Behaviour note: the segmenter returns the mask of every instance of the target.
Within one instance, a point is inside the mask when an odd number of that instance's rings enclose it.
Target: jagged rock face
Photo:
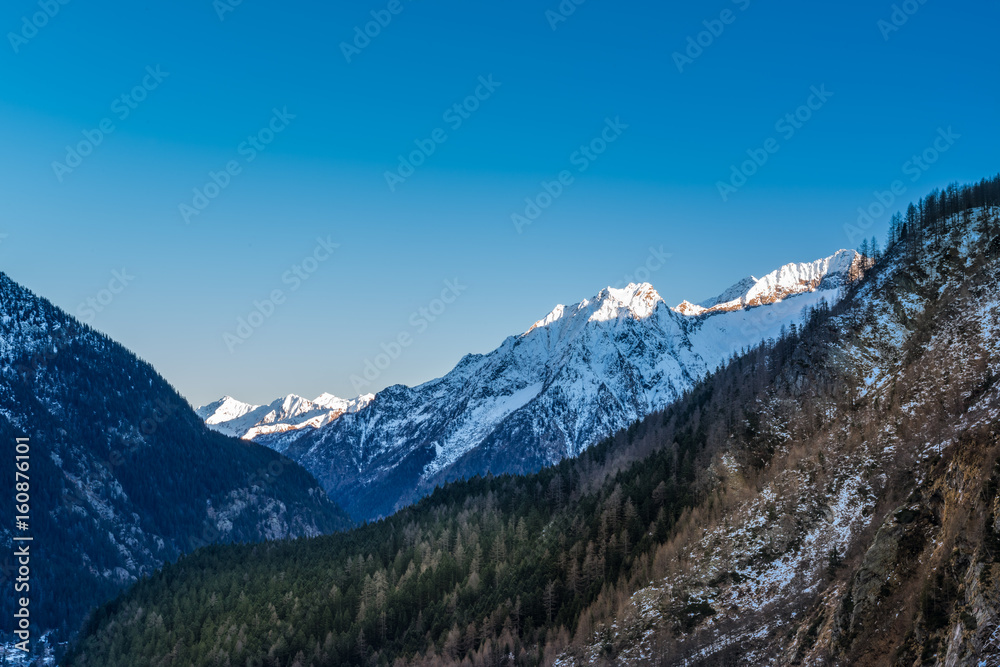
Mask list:
[[[521,335],[509,337],[491,354],[466,356],[448,375],[416,387],[391,386],[355,409],[323,422],[320,428],[276,428],[274,421],[251,426],[240,416],[237,429],[253,433],[257,441],[294,458],[315,475],[330,495],[359,520],[386,515],[430,492],[438,483],[478,474],[533,471],[579,453],[602,438],[673,402],[699,379],[743,349],[780,334],[781,329],[801,320],[807,309],[823,301],[835,302],[858,255],[852,251],[843,251],[814,263],[789,265],[749,284],[743,280],[722,296],[735,295],[741,306],[690,315],[668,307],[650,284],[633,284],[621,289],[607,288],[592,298],[571,306],[560,305]],[[216,428],[226,428],[227,420],[218,407],[207,406],[201,411]]]
[[[349,521],[299,465],[261,446],[210,432],[187,403],[149,366],[120,346],[0,274],[0,439],[12,443],[16,437],[30,437],[32,492],[31,533],[41,554],[31,583],[33,600],[46,600],[32,617],[36,629],[76,630],[88,609],[111,598],[120,589],[193,548],[213,542],[254,541],[320,534],[349,526]],[[13,596],[3,596],[1,629],[10,630]],[[0,466],[0,485],[13,489],[13,465]],[[0,538],[8,547],[12,542],[11,522],[0,525]],[[4,575],[10,572],[10,557],[0,561]]]
[[[931,659],[937,664],[950,666],[1000,663],[1000,645],[995,634],[1000,603],[1000,548],[996,520],[997,486],[1000,481],[1000,468],[996,464],[1000,446],[996,431],[984,430],[968,434],[931,467],[929,482],[914,490],[907,503],[889,511],[849,580],[835,610],[831,610],[832,627],[829,641],[831,652],[857,664],[880,664],[876,656],[896,655],[900,664],[924,663]]]

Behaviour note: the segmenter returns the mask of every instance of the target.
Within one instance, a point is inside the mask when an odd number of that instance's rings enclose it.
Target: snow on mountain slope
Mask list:
[[[294,458],[314,474],[327,491],[359,519],[385,515],[431,491],[437,483],[480,473],[527,472],[576,454],[611,433],[672,402],[699,379],[743,349],[777,335],[823,299],[832,303],[859,255],[843,250],[830,257],[805,264],[790,264],[759,279],[742,281],[719,297],[739,306],[707,309],[689,315],[669,307],[649,283],[607,289],[571,307],[560,305],[522,334],[507,338],[494,352],[465,356],[449,374],[416,387],[390,386],[373,397],[361,397],[343,411],[315,409],[292,396],[267,406],[249,406],[228,398],[201,409],[214,428],[244,435]]]
[[[247,404],[228,396],[195,410],[210,428],[225,434],[252,440],[259,435],[308,428],[318,428],[346,413],[354,412],[368,405],[375,395],[368,394],[352,399],[344,399],[325,393],[311,401],[292,393],[265,406]]]

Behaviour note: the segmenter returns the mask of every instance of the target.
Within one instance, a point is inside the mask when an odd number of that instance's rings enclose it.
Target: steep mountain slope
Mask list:
[[[1000,615],[1000,444],[997,421],[1000,404],[1000,299],[1000,183],[997,179],[928,198],[904,226],[893,225],[890,248],[835,308],[813,310],[796,333],[753,349],[699,383],[675,403],[558,466],[524,477],[491,477],[452,484],[386,520],[341,535],[260,547],[216,547],[183,559],[100,610],[67,664],[74,665],[188,664],[341,665],[655,664],[660,665],[993,665],[1000,661],[996,629]]]
[[[529,472],[579,453],[603,437],[674,401],[697,381],[741,350],[774,336],[821,301],[835,302],[850,272],[858,267],[858,255],[853,251],[843,251],[814,263],[789,265],[751,283],[743,280],[725,294],[734,297],[721,308],[691,317],[668,307],[650,284],[632,284],[622,289],[607,288],[592,298],[569,307],[560,305],[521,335],[508,337],[493,353],[466,356],[448,375],[416,387],[392,386],[332,420],[322,418],[322,428],[277,427],[267,420],[248,428],[257,411],[226,422],[228,403],[203,410],[217,429],[235,423],[233,430],[256,434],[255,440],[295,459],[315,475],[330,495],[359,520],[386,515],[431,491],[437,484],[482,473]]]
[[[31,593],[35,633],[54,628],[65,634],[75,631],[88,610],[187,550],[212,542],[249,541],[316,535],[347,527],[350,521],[299,465],[261,446],[210,432],[182,398],[148,365],[117,344],[0,274],[0,439],[12,448],[16,437],[30,437],[31,516],[29,530],[39,554],[33,562]],[[14,517],[0,525],[0,541],[5,545],[4,578],[12,575],[10,558]],[[0,631],[10,631],[15,595],[4,595],[0,604]],[[0,487],[14,491],[13,456],[9,464],[0,467]]]

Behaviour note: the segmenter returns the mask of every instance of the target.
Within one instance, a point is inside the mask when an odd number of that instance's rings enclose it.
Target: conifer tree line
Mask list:
[[[942,236],[947,230],[946,221],[953,216],[960,214],[970,215],[975,208],[988,210],[1000,206],[1000,174],[974,184],[962,186],[955,182],[942,189],[936,189],[916,203],[911,203],[905,212],[898,212],[892,216],[886,245],[892,246],[904,240],[908,240],[911,253],[919,247],[918,241],[929,236]],[[864,255],[877,255],[877,252],[870,253],[859,250]]]

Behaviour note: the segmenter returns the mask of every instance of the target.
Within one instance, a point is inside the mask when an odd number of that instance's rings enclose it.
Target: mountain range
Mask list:
[[[677,400],[699,380],[741,351],[782,334],[821,302],[836,303],[849,278],[861,270],[861,257],[854,250],[843,250],[814,262],[788,264],[760,278],[746,277],[718,296],[696,305],[686,301],[671,309],[648,282],[601,290],[597,295],[570,306],[559,305],[519,335],[510,336],[492,353],[466,355],[447,375],[415,387],[393,385],[375,394],[346,400],[326,394],[312,401],[291,394],[266,406],[254,406],[226,397],[197,411],[211,428],[261,443],[298,461],[320,481],[327,493],[358,521],[386,516],[451,480],[482,474],[526,473],[579,454],[606,436]]]
[[[525,475],[485,475],[447,484],[394,514],[343,533],[293,541],[206,547],[144,580],[94,615],[65,661],[72,667],[130,667],[141,664],[309,666],[344,665],[485,666],[665,665],[674,666],[796,665],[989,667],[1000,664],[1000,253],[1000,181],[1000,177],[934,192],[892,219],[884,253],[873,253],[849,271],[836,303],[821,302],[791,327],[736,355],[695,382],[673,402],[556,464]],[[558,312],[520,340],[571,319],[567,312],[608,314],[596,323],[620,322],[604,301]],[[648,321],[660,322],[662,306],[640,289],[625,302]],[[764,305],[692,316],[704,321],[773,308],[803,298],[799,295]],[[379,405],[378,395],[370,406],[305,433],[320,434]],[[728,294],[703,308],[738,300]],[[589,315],[576,325],[589,336]]]

